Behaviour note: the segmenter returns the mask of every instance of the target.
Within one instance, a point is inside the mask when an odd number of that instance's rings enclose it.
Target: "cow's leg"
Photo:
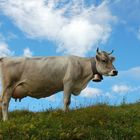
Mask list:
[[[64,111],[67,112],[69,111],[69,106],[71,102],[71,88],[70,84],[65,84],[64,87]]]
[[[0,120],[2,117],[2,97],[0,95]]]
[[[2,111],[3,121],[9,120],[8,119],[8,109],[10,100],[12,95],[11,88],[7,88],[3,94],[2,101]]]

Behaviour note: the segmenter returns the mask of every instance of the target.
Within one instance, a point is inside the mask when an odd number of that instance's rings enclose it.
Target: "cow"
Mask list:
[[[64,110],[65,112],[69,111],[69,107],[71,100],[71,95],[79,95],[81,91],[85,88],[90,80],[96,81],[94,76],[98,77],[97,81],[101,81],[103,79],[102,76],[116,76],[118,72],[113,65],[113,61],[114,61],[116,57],[110,56],[112,52],[108,53],[104,51],[100,51],[97,48],[97,52],[95,57],[91,57],[89,58],[76,56],[72,55],[68,56],[61,56],[39,57],[31,57],[33,58],[25,57],[5,57],[0,59],[0,69],[3,89],[2,94],[2,115],[4,121],[8,120],[8,111],[9,103],[11,98],[17,99],[21,99],[29,96],[37,99],[50,96],[58,92],[63,91],[64,93]]]
[[[2,116],[2,97],[0,95],[0,119]]]

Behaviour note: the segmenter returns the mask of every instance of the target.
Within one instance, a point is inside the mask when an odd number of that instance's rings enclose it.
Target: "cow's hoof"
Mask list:
[[[63,113],[66,113],[71,112],[69,111],[71,110],[67,109],[63,111],[65,112]]]

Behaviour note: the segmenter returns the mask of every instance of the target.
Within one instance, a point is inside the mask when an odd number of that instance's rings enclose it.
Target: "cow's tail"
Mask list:
[[[0,79],[1,77],[1,73],[2,75],[1,69],[1,65],[2,63],[1,62],[3,61],[4,57],[1,57],[0,60]]]
[[[2,61],[5,57],[1,57],[0,60],[1,63]]]
[[[2,63],[1,63],[5,57],[1,57],[0,60],[0,85],[2,85],[2,69],[1,66],[2,68]],[[1,103],[2,95],[2,91],[0,91],[0,105]]]
[[[2,88],[1,87],[0,94],[0,119],[2,119],[2,109],[3,97],[2,99],[3,93],[3,88],[2,75],[2,62],[4,58],[5,57],[1,57],[0,60],[0,84]]]
[[[0,79],[2,74],[2,73],[1,69],[3,60],[5,57],[0,57]]]
[[[1,92],[0,95],[0,118],[2,118],[2,91],[0,91]],[[1,80],[2,82],[1,75],[2,75],[1,72],[1,63],[0,65],[0,84],[2,84],[2,83]],[[2,62],[3,58],[4,57],[0,58],[0,62]]]

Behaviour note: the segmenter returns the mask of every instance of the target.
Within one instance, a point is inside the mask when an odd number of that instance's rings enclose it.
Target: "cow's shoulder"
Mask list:
[[[89,58],[77,56],[71,55],[72,56],[68,56],[69,61],[68,70],[72,72],[70,73],[75,75],[73,76],[75,76],[78,77],[76,76],[86,75],[90,73],[91,73],[91,62]]]
[[[76,66],[81,66],[82,67],[83,66],[84,67],[90,64],[90,59],[85,57],[76,56],[72,55],[68,56],[68,57],[72,64],[76,65],[74,66],[78,65]]]

